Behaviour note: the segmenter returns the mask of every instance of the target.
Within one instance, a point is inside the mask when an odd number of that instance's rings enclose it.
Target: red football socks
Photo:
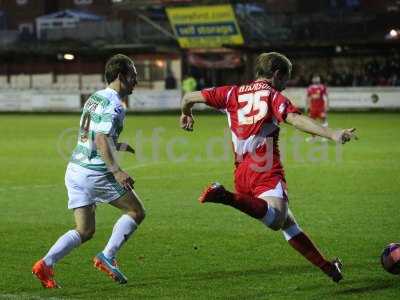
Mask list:
[[[313,243],[305,233],[301,232],[301,233],[295,236],[288,240],[289,244],[303,256],[313,264],[318,267],[327,274],[331,269],[331,263],[325,259]]]
[[[254,218],[260,219],[264,217],[267,212],[268,208],[268,203],[265,201],[259,198],[243,194],[239,194],[233,193],[226,191],[226,197],[228,201],[225,204],[229,205],[241,211]]]
[[[314,244],[310,239],[304,232],[301,232],[288,240],[289,244],[304,257],[314,265],[316,266],[326,273],[330,273],[332,266],[330,262],[326,260]],[[223,203],[231,206],[245,213],[250,216],[255,218],[260,219],[264,217],[268,209],[268,203],[265,201],[259,198],[243,194],[239,194],[233,193],[226,191],[226,195],[225,200]]]

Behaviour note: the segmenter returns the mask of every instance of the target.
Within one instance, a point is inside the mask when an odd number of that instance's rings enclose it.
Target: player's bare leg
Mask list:
[[[59,287],[54,278],[54,264],[71,252],[76,247],[92,238],[95,231],[95,205],[91,205],[74,209],[74,215],[76,226],[76,228],[67,232],[59,238],[42,259],[35,263],[32,269],[32,273],[39,279],[45,288],[55,288]]]
[[[120,209],[124,213],[115,224],[110,238],[106,246],[103,251],[97,254],[94,258],[94,266],[107,274],[115,281],[121,284],[127,283],[127,278],[119,269],[115,258],[118,251],[133,233],[137,228],[140,223],[145,219],[145,211],[141,201],[133,191],[129,191],[115,201],[110,202],[110,204]]]
[[[96,223],[95,220],[95,211],[96,207],[94,204],[87,206],[74,209],[74,215],[76,226],[76,230],[79,234],[81,239],[81,243],[83,243],[89,240],[94,236]]]
[[[144,220],[145,216],[145,210],[143,205],[142,202],[137,194],[132,191],[129,191],[120,198],[114,201],[113,201],[109,203],[117,208],[118,208],[123,212],[130,216],[138,225]]]
[[[285,238],[291,246],[310,262],[319,268],[335,282],[339,282],[343,277],[341,271],[342,267],[342,263],[338,258],[332,261],[328,261],[320,252],[309,237],[302,230],[298,225],[290,209],[288,209],[287,219],[281,228]]]
[[[268,210],[265,216],[261,220],[266,226],[275,231],[280,230],[283,226],[287,218],[288,210],[288,203],[287,198],[274,197],[268,196],[262,196],[259,198],[268,203]]]

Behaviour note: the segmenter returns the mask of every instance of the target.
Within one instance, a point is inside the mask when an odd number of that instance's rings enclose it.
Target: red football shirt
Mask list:
[[[307,89],[307,96],[310,97],[310,108],[309,108],[311,111],[316,110],[320,111],[325,109],[325,103],[324,99],[327,95],[327,93],[326,86],[322,84],[311,84]]]
[[[299,113],[299,111],[287,98],[270,86],[269,82],[263,80],[261,81],[254,81],[249,84],[240,86],[225,86],[207,89],[201,91],[208,105],[225,112],[227,116],[232,136],[232,140],[236,164],[240,163],[248,154],[263,151],[273,150],[274,168],[282,168],[280,164],[278,145],[279,131],[279,124],[285,120],[288,113],[292,112]],[[267,138],[272,138],[272,144],[268,142]],[[272,145],[273,149],[268,149],[268,145]]]

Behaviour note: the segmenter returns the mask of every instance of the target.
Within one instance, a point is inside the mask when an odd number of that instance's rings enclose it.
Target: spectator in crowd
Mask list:
[[[182,82],[182,89],[183,93],[186,93],[196,91],[197,87],[197,83],[196,79],[189,74],[185,76],[183,81]]]
[[[206,85],[205,80],[202,76],[198,81],[197,89],[200,90],[204,89],[205,87],[206,89]]]
[[[177,88],[177,85],[176,80],[172,71],[168,67],[167,72],[167,74],[165,78],[165,88],[166,90],[175,89]]]
[[[392,86],[400,86],[400,79],[399,75],[395,74],[392,74],[388,81],[388,84]]]
[[[319,64],[318,68],[318,72],[324,75],[325,82],[331,86],[340,86],[344,87],[349,86],[400,86],[400,55],[395,53],[387,57],[373,58],[363,63],[359,61],[355,62],[349,59],[347,65],[336,65],[333,61],[331,65]],[[294,74],[288,85],[291,86],[305,86],[305,84],[312,76],[311,72],[316,70],[312,65],[301,68],[301,67],[294,65]],[[305,65],[302,61],[303,67]]]

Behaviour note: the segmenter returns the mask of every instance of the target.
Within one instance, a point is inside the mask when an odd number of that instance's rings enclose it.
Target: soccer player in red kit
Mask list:
[[[321,83],[321,79],[318,75],[314,75],[312,79],[312,83],[307,89],[307,99],[306,103],[308,112],[310,118],[321,121],[323,127],[328,127],[327,117],[327,113],[329,106],[327,90],[325,85]]]
[[[274,231],[282,230],[284,236],[291,246],[313,264],[318,267],[335,282],[339,282],[342,278],[341,269],[342,265],[339,259],[330,261],[324,257],[304,231],[300,228],[288,206],[288,198],[286,182],[278,148],[279,124],[285,122],[305,132],[328,138],[337,142],[345,143],[353,139],[355,129],[333,130],[327,127],[323,127],[308,117],[301,115],[298,109],[286,98],[280,92],[286,87],[286,83],[290,77],[292,66],[290,61],[283,55],[275,52],[259,54],[256,62],[255,73],[256,80],[248,84],[240,86],[223,86],[185,94],[182,100],[182,114],[180,118],[180,125],[184,130],[192,131],[194,122],[191,109],[195,103],[204,103],[226,113],[231,132],[236,166],[234,173],[235,189],[234,193],[227,190],[219,183],[213,183],[202,193],[199,199],[201,203],[210,202],[219,203],[231,206],[259,220]]]

